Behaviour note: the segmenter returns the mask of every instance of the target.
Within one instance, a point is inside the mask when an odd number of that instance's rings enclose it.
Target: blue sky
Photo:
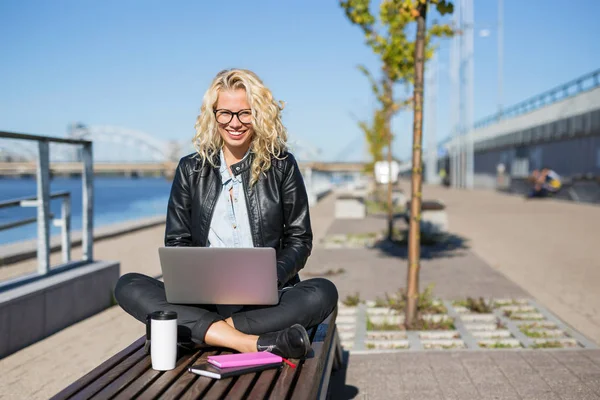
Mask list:
[[[194,135],[193,127],[204,92],[217,72],[225,68],[242,67],[254,70],[272,90],[275,97],[288,103],[283,117],[292,140],[320,149],[322,159],[351,161],[365,158],[364,143],[354,118],[369,118],[375,105],[368,83],[355,66],[362,63],[375,72],[378,68],[377,59],[365,44],[360,28],[350,25],[337,1],[317,0],[291,1],[122,1],[6,1],[0,1],[0,130],[64,136],[69,122],[79,121],[89,125],[113,125],[142,131],[162,140],[186,140]],[[600,23],[600,2],[593,0],[562,1],[558,0],[504,0],[504,104],[508,106],[600,67]],[[483,118],[497,109],[497,53],[495,30],[497,4],[496,0],[474,0],[476,30],[491,28],[490,36],[475,38],[475,119]],[[437,138],[442,139],[449,134],[448,41],[440,44],[441,71],[437,113]],[[412,115],[406,112],[394,120],[394,153],[403,158],[410,156]]]

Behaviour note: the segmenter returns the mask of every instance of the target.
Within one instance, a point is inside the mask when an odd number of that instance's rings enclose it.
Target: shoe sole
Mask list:
[[[301,328],[303,338],[307,346],[305,349],[305,351],[302,357],[304,358],[307,355],[311,348],[311,345],[309,337],[306,330],[302,325],[298,324],[295,324],[291,326],[293,327],[297,327]]]

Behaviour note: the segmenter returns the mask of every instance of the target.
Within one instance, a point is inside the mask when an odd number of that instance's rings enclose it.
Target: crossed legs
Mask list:
[[[231,348],[241,352],[250,352],[257,351],[258,335],[281,330],[296,324],[309,328],[318,325],[331,313],[337,304],[338,296],[335,286],[328,280],[321,278],[305,280],[281,292],[279,303],[273,306],[246,306],[239,312],[227,318],[218,314],[215,305],[188,305],[172,304],[167,302],[163,283],[145,275],[130,272],[120,278],[115,289],[115,297],[120,306],[128,313],[145,324],[147,314],[157,310],[174,311],[178,313],[178,339],[183,342],[192,341],[196,343]]]

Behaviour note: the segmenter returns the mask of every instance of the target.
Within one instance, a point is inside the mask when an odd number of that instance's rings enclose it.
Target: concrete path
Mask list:
[[[569,324],[596,342],[600,343],[600,222],[600,206],[552,200],[527,201],[520,197],[502,194],[490,191],[467,191],[426,185],[423,190],[424,199],[441,199],[447,207],[451,232],[470,238],[471,249],[494,269],[516,283]]]
[[[347,368],[333,375],[330,387],[333,394],[332,399],[399,399],[422,400],[518,400],[522,399],[537,400],[600,399],[600,350],[574,351],[517,351],[496,350],[473,353],[450,351],[438,351],[423,353],[403,353],[351,356]]]

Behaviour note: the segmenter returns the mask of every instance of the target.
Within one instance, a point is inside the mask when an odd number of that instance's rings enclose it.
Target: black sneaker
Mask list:
[[[257,351],[267,351],[286,358],[292,358],[296,359],[305,357],[308,353],[311,347],[310,341],[306,330],[301,324],[296,324],[288,328],[280,331],[268,333],[259,336],[257,344]]]

